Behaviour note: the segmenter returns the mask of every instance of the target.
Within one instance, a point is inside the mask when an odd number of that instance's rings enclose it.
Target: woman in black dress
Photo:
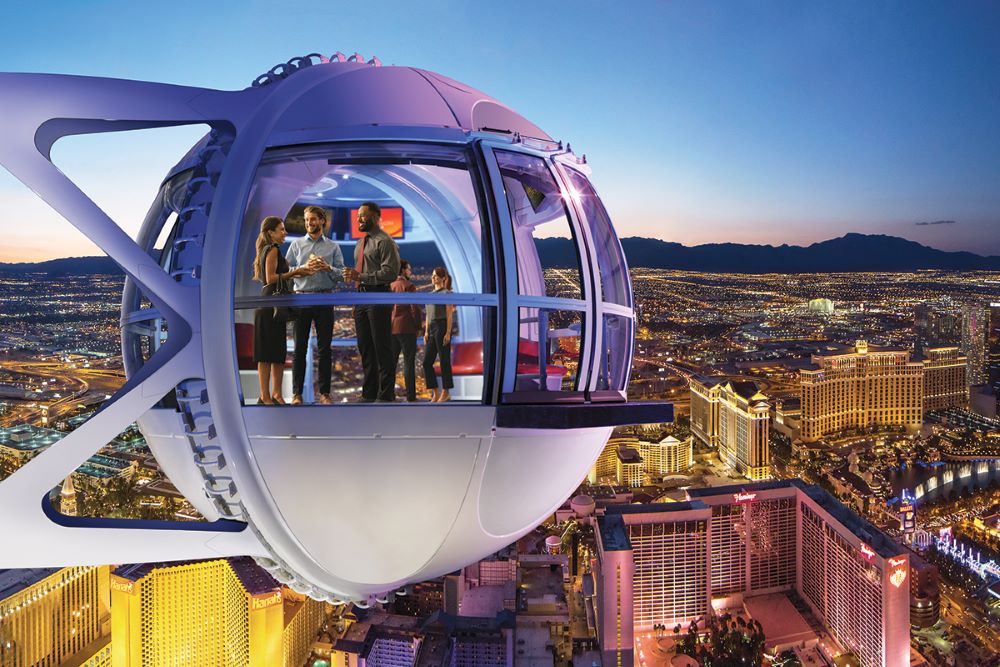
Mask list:
[[[451,304],[428,304],[426,311],[425,336],[425,350],[423,363],[426,385],[431,393],[431,402],[445,402],[451,400],[450,389],[454,387],[451,365],[451,344],[452,326],[455,314],[455,306]],[[431,278],[434,289],[433,294],[452,293],[452,280],[445,267],[436,267],[432,272]],[[438,357],[440,361],[442,389],[438,389],[438,383],[434,365]]]
[[[287,345],[286,338],[286,320],[275,316],[277,310],[272,307],[256,309],[254,315],[255,328],[253,357],[257,365],[260,387],[259,403],[269,405],[284,404],[281,392]],[[262,295],[271,295],[277,293],[283,281],[299,276],[313,275],[311,269],[303,267],[290,271],[288,261],[281,255],[280,246],[288,235],[282,219],[274,216],[264,218],[256,244],[256,253],[253,268],[253,279],[263,283]]]

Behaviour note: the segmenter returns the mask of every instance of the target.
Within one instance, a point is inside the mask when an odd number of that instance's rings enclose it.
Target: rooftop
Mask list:
[[[607,507],[605,516],[598,517],[598,526],[604,551],[626,551],[632,548],[628,535],[624,515],[639,514],[674,513],[700,509],[709,509],[705,503],[698,501],[621,505],[614,505]]]
[[[139,581],[157,569],[174,567],[218,560],[226,560],[247,592],[252,595],[256,595],[272,591],[280,588],[280,584],[251,558],[243,556],[223,559],[195,560],[172,562],[128,564],[120,566],[113,571],[115,575],[134,581]]]
[[[638,451],[630,447],[620,447],[617,451],[618,460],[626,464],[641,464],[643,460]]]
[[[56,573],[61,568],[35,568],[31,569],[0,569],[0,601],[6,599]]]
[[[904,552],[902,547],[876,527],[852,511],[821,487],[807,484],[798,479],[779,480],[687,490],[688,497],[692,499],[705,498],[730,494],[759,492],[776,489],[796,488],[811,499],[847,530],[864,542],[884,558],[897,556]]]

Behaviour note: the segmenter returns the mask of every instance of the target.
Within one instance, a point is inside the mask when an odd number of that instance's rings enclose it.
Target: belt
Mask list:
[[[390,292],[390,284],[361,284],[357,287],[359,292]]]

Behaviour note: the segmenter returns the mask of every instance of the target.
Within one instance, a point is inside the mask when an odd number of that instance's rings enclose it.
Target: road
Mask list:
[[[123,385],[125,380],[123,373],[119,369],[94,366],[88,367],[56,361],[6,361],[2,363],[3,370],[36,378],[39,384],[48,384],[48,380],[55,379],[60,387],[68,388],[69,394],[50,401],[11,402],[12,410],[0,420],[0,425],[5,426],[28,423],[40,424],[43,416],[47,416],[50,423],[83,405],[87,407],[100,404]],[[109,366],[116,362],[108,361]]]

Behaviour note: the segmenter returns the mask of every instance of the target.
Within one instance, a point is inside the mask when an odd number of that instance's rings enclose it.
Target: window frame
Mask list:
[[[423,140],[415,138],[392,139],[350,139],[275,146],[266,149],[257,166],[271,163],[275,158],[268,159],[268,155],[298,149],[304,152],[318,152],[328,145],[342,150],[351,146],[381,148],[388,145],[422,147],[434,146],[458,150],[464,154],[466,166],[475,197],[482,231],[481,253],[483,288],[481,293],[461,292],[438,295],[427,293],[357,292],[352,291],[278,296],[237,296],[237,273],[233,274],[233,296],[231,307],[234,312],[261,307],[348,306],[378,304],[414,304],[422,306],[433,303],[482,308],[483,314],[483,392],[479,403],[468,403],[475,406],[494,405],[498,402],[499,386],[497,367],[497,343],[501,317],[502,279],[497,231],[500,226],[485,194],[489,187],[484,162],[474,143],[469,141]],[[388,159],[384,162],[367,156],[358,159],[357,164],[400,164],[407,161],[412,164],[435,164],[434,159],[407,158]],[[238,220],[243,226],[253,195],[243,203]],[[235,330],[233,326],[234,364],[237,368]],[[335,164],[342,165],[354,164],[349,160],[338,159]],[[239,245],[245,240],[242,230],[236,239]],[[244,408],[255,406],[245,404],[242,394],[239,399]],[[251,183],[257,183],[258,176],[256,168]]]
[[[489,137],[478,140],[479,149],[483,152],[492,186],[493,197],[498,210],[499,235],[502,245],[500,257],[516,257],[516,248],[513,230],[513,220],[495,151],[501,151],[522,154],[538,158],[545,164],[562,193],[580,269],[582,298],[578,299],[529,295],[521,295],[516,265],[504,272],[504,288],[499,290],[505,297],[500,313],[503,324],[499,339],[504,343],[498,359],[501,371],[501,388],[500,403],[549,403],[586,402],[592,382],[594,310],[594,277],[591,242],[588,230],[581,228],[579,216],[574,213],[564,178],[556,167],[552,151],[538,150],[511,140]],[[517,355],[521,308],[539,308],[549,310],[577,311],[581,313],[580,347],[577,376],[573,391],[515,391],[517,371]]]

